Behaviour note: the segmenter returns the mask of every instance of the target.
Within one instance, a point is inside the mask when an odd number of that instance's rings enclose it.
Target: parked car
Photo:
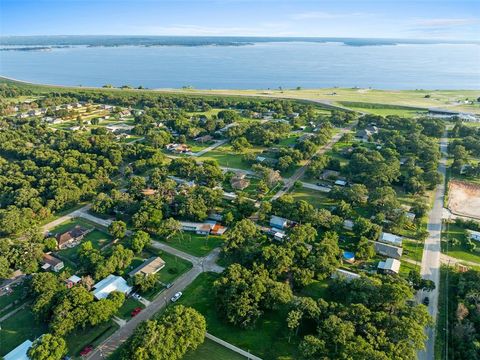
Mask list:
[[[81,356],[85,356],[89,354],[93,349],[94,348],[93,345],[89,345],[85,347],[80,353]]]
[[[142,310],[142,308],[140,307],[135,308],[133,311],[132,309],[131,316],[134,317],[139,314]]]
[[[429,301],[430,301],[428,297],[426,297],[423,299],[423,303],[426,307],[427,306],[429,305]]]
[[[182,295],[182,292],[177,292],[171,299],[172,302],[176,302]]]

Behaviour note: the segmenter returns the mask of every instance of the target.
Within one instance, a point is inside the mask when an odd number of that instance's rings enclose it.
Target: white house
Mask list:
[[[342,186],[343,187],[347,185],[347,182],[344,180],[339,180],[341,179],[337,180],[336,180],[334,184],[338,186]]]
[[[354,224],[355,223],[351,220],[347,219],[345,220],[344,220],[343,224],[343,228],[347,230],[353,230]]]
[[[111,274],[93,286],[94,291],[93,292],[94,297],[98,300],[104,299],[108,297],[111,292],[116,291],[121,292],[127,295],[133,290],[122,277]]]
[[[467,232],[471,240],[476,241],[480,241],[480,232],[471,230],[467,230]]]
[[[382,232],[380,236],[379,242],[380,241],[392,244],[396,246],[402,246],[402,237],[390,233],[384,232]]]
[[[384,261],[380,261],[377,268],[381,272],[387,274],[398,274],[400,269],[401,262],[400,261],[396,259],[389,258]]]

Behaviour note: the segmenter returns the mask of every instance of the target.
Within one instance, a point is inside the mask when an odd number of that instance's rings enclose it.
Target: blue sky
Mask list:
[[[318,0],[131,0],[0,0],[0,35],[199,35],[219,36],[223,35],[268,36],[317,36],[401,38],[422,38],[479,40],[480,30],[480,1],[474,0]]]

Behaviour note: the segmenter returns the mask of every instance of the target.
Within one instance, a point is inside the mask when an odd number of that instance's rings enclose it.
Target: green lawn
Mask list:
[[[219,236],[207,235],[209,236],[195,234],[190,232],[182,232],[181,234],[179,233],[173,236],[167,240],[163,239],[157,239],[167,244],[180,250],[195,256],[202,257],[206,255],[211,252],[215,248],[221,246],[223,242],[223,238]]]
[[[470,251],[464,245],[465,241],[465,237],[466,231],[463,227],[458,226],[455,224],[448,224],[446,229],[442,235],[442,251],[448,255],[456,258],[460,260],[475,262],[480,263],[480,252]],[[447,240],[457,239],[461,244],[453,246],[450,241],[447,245]]]
[[[195,351],[187,353],[183,358],[183,360],[246,360],[246,358],[239,354],[230,350],[219,344],[209,339],[205,339],[205,342],[196,349]]]
[[[179,276],[191,269],[193,265],[190,262],[163,251],[151,248],[149,248],[148,251],[154,254],[160,256],[164,260],[166,264],[164,268],[158,272],[160,281],[166,284],[171,283]],[[150,299],[149,296],[145,298]]]
[[[306,188],[301,188],[299,189],[294,189],[290,194],[297,200],[304,200],[308,202],[314,206],[321,208],[327,208],[335,205],[335,200],[330,199],[327,194],[319,191]]]
[[[404,239],[403,242],[403,250],[404,248],[403,256],[419,262],[422,260],[424,244],[421,242],[416,240]]]
[[[20,283],[22,284],[17,284],[12,287],[13,292],[11,294],[0,296],[0,317],[13,310],[13,309],[26,301],[28,288],[24,283]],[[11,308],[7,306],[12,305]]]
[[[92,224],[92,223],[84,219],[80,218],[74,218],[66,221],[51,229],[50,232],[54,234],[61,233],[65,232],[73,228],[78,225],[87,228],[92,228],[97,226],[93,225]]]
[[[127,298],[122,306],[117,313],[117,316],[128,321],[131,317],[131,313],[135,308],[139,307],[143,309],[145,308],[145,305],[132,297],[128,297],[130,298]]]
[[[82,241],[83,242],[87,241],[91,241],[94,248],[99,249],[111,242],[114,239],[110,235],[102,231],[95,229],[86,235]],[[75,246],[77,247],[69,248],[65,249],[58,252],[62,258],[66,258],[75,263],[78,259],[78,252],[80,249],[80,245]]]
[[[265,313],[258,321],[254,328],[245,330],[226,324],[223,320],[219,318],[216,309],[214,295],[212,290],[213,282],[219,275],[211,273],[202,273],[197,278],[183,293],[184,294],[178,302],[184,305],[190,306],[194,308],[205,316],[207,320],[207,328],[208,332],[218,337],[258,356],[265,360],[275,360],[281,357],[286,360],[296,358],[298,344],[297,339],[293,339],[289,344],[285,326],[285,320],[288,309],[284,308],[274,312]]]
[[[405,261],[401,261],[400,271],[400,275],[404,277],[408,276],[408,275],[411,270],[415,270],[419,272],[420,272],[420,266],[416,265],[410,263]]]
[[[203,160],[216,160],[220,166],[242,169],[249,170],[252,166],[248,163],[243,161],[243,153],[238,153],[234,151],[230,145],[225,144],[205,154],[198,159]],[[262,152],[265,148],[255,147],[254,148],[246,149],[244,153],[254,153],[258,154]]]
[[[47,324],[37,320],[29,308],[25,308],[4,321],[0,323],[1,328],[0,333],[0,356],[3,356],[25,341],[28,340],[34,341],[39,336],[47,332]]]
[[[320,281],[316,280],[314,280],[311,284],[307,285],[304,289],[303,288],[299,295],[309,297],[311,297],[315,299],[323,298],[325,299],[327,295],[327,289],[329,284],[329,280],[328,279]]]
[[[120,327],[112,321],[109,321],[98,325],[94,327],[88,327],[84,329],[79,329],[71,333],[67,336],[65,340],[66,340],[70,356],[78,356],[80,351],[86,346],[90,345],[97,346],[101,343],[118,329]]]
[[[450,271],[446,266],[442,266],[440,270],[440,283],[439,290],[438,309],[438,313],[436,326],[435,349],[435,360],[441,360],[445,359],[445,354],[444,354],[446,338],[446,334],[445,329],[447,314],[447,297],[451,296],[450,289],[446,289],[446,282],[448,274],[446,273]]]

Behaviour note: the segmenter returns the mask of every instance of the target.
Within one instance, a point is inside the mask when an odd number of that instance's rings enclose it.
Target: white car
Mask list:
[[[176,302],[182,295],[182,292],[177,292],[171,299],[172,302]]]

